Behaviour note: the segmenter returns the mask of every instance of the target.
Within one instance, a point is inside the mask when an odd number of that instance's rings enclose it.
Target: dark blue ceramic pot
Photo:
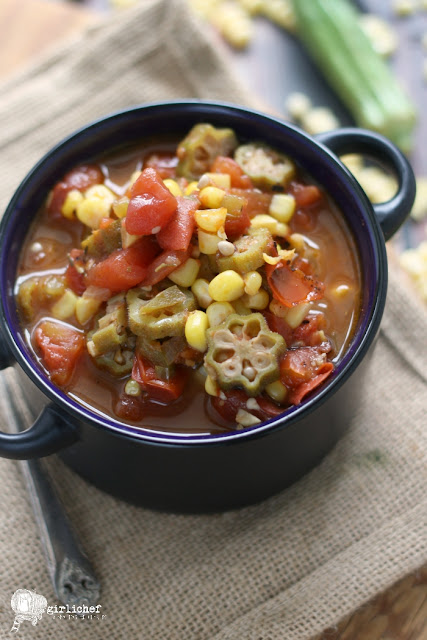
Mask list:
[[[385,242],[396,231],[411,210],[415,192],[414,175],[404,156],[389,141],[374,133],[357,129],[342,129],[313,138],[288,123],[247,109],[225,104],[190,101],[140,106],[108,116],[78,131],[51,150],[33,169],[18,188],[3,217],[0,230],[1,350],[2,365],[18,364],[23,380],[22,384],[31,405],[38,414],[32,427],[19,434],[0,433],[0,455],[11,458],[32,458],[58,453],[69,466],[95,485],[121,498],[152,508],[194,512],[228,509],[253,503],[282,490],[316,465],[347,429],[357,406],[363,401],[363,383],[384,309],[387,287],[387,265]],[[184,135],[197,121],[233,128],[241,139],[262,140],[292,157],[328,191],[344,214],[356,240],[363,270],[363,300],[359,323],[350,347],[326,385],[281,417],[242,431],[212,436],[181,436],[177,434],[160,434],[133,428],[118,421],[102,417],[74,401],[54,386],[38,366],[22,334],[13,293],[19,254],[29,223],[53,185],[71,168],[108,150],[158,134]],[[391,201],[372,207],[364,192],[336,155],[350,152],[362,153],[384,163],[398,178],[399,192]]]

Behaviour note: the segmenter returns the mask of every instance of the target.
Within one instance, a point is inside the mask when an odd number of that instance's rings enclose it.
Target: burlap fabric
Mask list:
[[[427,315],[392,272],[387,306],[365,399],[348,433],[320,466],[291,488],[261,504],[243,510],[208,516],[184,516],[156,513],[124,504],[88,485],[54,458],[45,462],[102,583],[102,620],[76,620],[44,615],[35,627],[24,621],[18,635],[24,639],[129,638],[156,640],[304,640],[330,625],[427,559],[426,545],[427,371]],[[91,29],[83,37],[4,83],[0,93],[1,210],[26,171],[53,143],[87,121],[118,108],[143,102],[181,97],[217,98],[246,104],[251,100],[185,7],[178,1],[148,0],[140,6]],[[14,618],[9,599],[17,588],[29,588],[46,597],[50,606],[56,602],[46,569],[38,534],[17,464],[0,459],[0,637],[7,638]],[[8,424],[10,394],[20,401],[14,375],[9,369],[0,376],[0,408],[3,424]],[[25,406],[21,405],[23,420],[27,419]]]

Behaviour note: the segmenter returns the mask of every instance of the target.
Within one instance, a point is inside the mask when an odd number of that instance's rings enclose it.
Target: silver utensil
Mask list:
[[[42,461],[34,459],[30,460],[18,461],[26,486],[36,522],[38,526],[49,573],[56,596],[63,604],[71,606],[80,606],[84,604],[89,607],[98,604],[100,593],[100,584],[96,577],[86,554],[74,530],[57,493],[54,488]],[[13,394],[11,394],[7,418],[10,431],[19,432],[22,419],[17,408],[13,402]]]

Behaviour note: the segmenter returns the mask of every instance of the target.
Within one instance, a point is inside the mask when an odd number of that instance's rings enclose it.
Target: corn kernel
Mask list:
[[[295,199],[292,195],[288,194],[274,194],[271,201],[269,209],[269,214],[279,222],[282,223],[288,223],[292,217],[295,211],[296,205]]]
[[[126,394],[132,396],[137,397],[142,394],[141,393],[142,391],[140,386],[137,381],[133,379],[129,379],[126,384],[124,390]]]
[[[250,295],[245,298],[245,303],[250,309],[261,310],[265,309],[269,305],[270,299],[268,294],[265,289],[261,289],[253,295]]]
[[[199,228],[207,232],[212,233],[217,233],[224,225],[227,213],[227,209],[224,207],[213,209],[200,209],[196,210],[194,216],[197,224]]]
[[[218,396],[219,392],[219,388],[215,380],[213,380],[209,375],[206,377],[205,384],[205,392],[212,396]]]
[[[283,318],[285,318],[289,309],[289,308],[283,305],[277,301],[278,300],[272,299],[269,305],[269,309],[272,313],[278,317]]]
[[[242,409],[240,407],[236,415],[236,422],[242,426],[246,427],[254,426],[262,421],[252,414]]]
[[[93,229],[98,229],[101,219],[109,216],[111,203],[104,199],[95,197],[91,198],[85,198],[77,207],[76,213],[79,220],[87,226]]]
[[[112,206],[114,214],[119,218],[122,219],[127,215],[127,211],[129,203],[129,199],[125,196],[124,196],[119,199],[114,201]]]
[[[181,196],[183,195],[180,187],[176,181],[172,179],[167,178],[163,180],[164,184],[172,194],[172,195],[176,197]]]
[[[128,232],[125,225],[123,220],[121,224],[121,238],[122,248],[128,248],[138,240],[142,237],[140,235],[132,234],[128,233]]]
[[[207,232],[199,228],[198,231],[198,242],[199,248],[201,253],[208,255],[213,255],[217,252],[218,244],[222,239],[219,235]]]
[[[198,190],[198,183],[199,182],[193,181],[189,183],[185,189],[185,195],[190,195],[196,191]]]
[[[251,227],[255,229],[264,228],[268,229],[272,235],[277,236],[287,236],[289,232],[288,226],[284,223],[280,222],[273,217],[267,214],[257,214],[252,218],[251,223]]]
[[[209,293],[213,299],[213,300],[221,302],[229,302],[235,300],[244,294],[244,282],[242,276],[233,270],[226,270],[214,277],[209,284]]]
[[[78,189],[74,189],[69,191],[63,204],[61,210],[63,216],[69,219],[73,219],[78,205],[85,199],[83,195]]]
[[[209,321],[206,313],[200,310],[197,310],[190,313],[186,321],[185,328],[185,336],[188,343],[191,347],[201,352],[207,351],[207,339],[206,332],[209,327]]]
[[[301,92],[295,92],[290,94],[287,100],[286,99],[285,107],[290,117],[294,120],[298,121],[302,119],[307,112],[311,110],[312,104],[310,98],[305,94]]]
[[[211,209],[215,209],[220,207],[224,196],[226,191],[215,186],[208,185],[208,186],[202,189],[199,194],[199,198],[202,204],[206,208]]]
[[[348,295],[351,291],[351,287],[348,284],[344,283],[338,283],[332,286],[330,291],[332,296],[336,297],[334,298],[342,299],[348,296]]]
[[[266,386],[265,390],[270,397],[277,403],[283,403],[286,399],[288,391],[285,385],[279,380],[273,382]]]
[[[313,135],[338,128],[340,124],[332,110],[327,107],[315,107],[303,116],[302,123],[303,128],[309,133]]]
[[[191,291],[195,296],[199,305],[204,308],[207,308],[213,301],[212,297],[209,294],[209,282],[205,279],[200,278],[195,280],[195,281],[191,287]]]
[[[77,297],[75,293],[67,289],[60,299],[56,301],[51,310],[52,316],[60,320],[64,320],[68,318],[73,315],[75,310],[76,306]]]
[[[77,298],[76,302],[75,311],[76,317],[79,324],[84,325],[93,317],[98,310],[101,305],[102,301],[99,299],[93,297],[85,296],[83,293],[83,296]]]
[[[286,321],[293,330],[300,325],[306,316],[310,308],[310,303],[301,303],[296,305],[288,310],[285,316]]]
[[[206,312],[209,322],[209,326],[212,327],[217,326],[226,320],[229,315],[235,312],[233,306],[228,302],[213,302],[207,307]]]
[[[188,258],[185,262],[178,267],[168,276],[171,281],[180,286],[185,287],[191,287],[195,281],[197,277],[200,267],[200,260],[192,258]]]
[[[261,286],[262,282],[262,277],[260,273],[256,271],[250,271],[243,275],[245,286],[245,293],[251,296],[255,295],[259,290]]]
[[[141,174],[143,172],[140,170],[135,170],[131,175],[129,182],[128,187],[129,188],[134,184]]]
[[[231,185],[231,178],[229,174],[223,173],[218,173],[209,172],[202,174],[208,178],[210,184],[223,190],[230,189]]]

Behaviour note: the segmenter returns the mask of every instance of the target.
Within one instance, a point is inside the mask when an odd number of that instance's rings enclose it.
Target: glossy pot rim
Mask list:
[[[376,281],[362,284],[371,286],[371,307],[361,311],[357,330],[346,352],[334,371],[330,380],[317,392],[299,405],[289,408],[279,417],[245,429],[217,434],[181,434],[134,427],[100,414],[73,399],[52,384],[34,359],[25,356],[23,339],[10,314],[10,301],[13,291],[2,286],[0,316],[2,328],[14,358],[31,380],[55,405],[63,409],[71,422],[76,419],[132,440],[175,446],[229,444],[267,435],[270,431],[289,427],[300,419],[312,413],[343,385],[352,374],[366,354],[378,331],[385,304],[387,288],[387,258],[383,234],[370,202],[358,183],[350,172],[330,149],[294,125],[278,118],[246,107],[224,102],[192,100],[179,100],[139,105],[116,111],[92,122],[69,135],[49,150],[30,171],[20,184],[8,205],[0,224],[0,271],[2,284],[6,274],[4,250],[10,240],[9,223],[18,212],[21,194],[37,181],[38,175],[83,137],[101,132],[107,128],[111,131],[115,124],[136,114],[143,116],[163,112],[166,120],[177,110],[206,120],[213,113],[227,121],[227,116],[245,120],[254,119],[262,127],[284,130],[298,144],[308,146],[317,157],[334,175],[346,189],[367,223],[366,236],[371,242],[375,260]]]

